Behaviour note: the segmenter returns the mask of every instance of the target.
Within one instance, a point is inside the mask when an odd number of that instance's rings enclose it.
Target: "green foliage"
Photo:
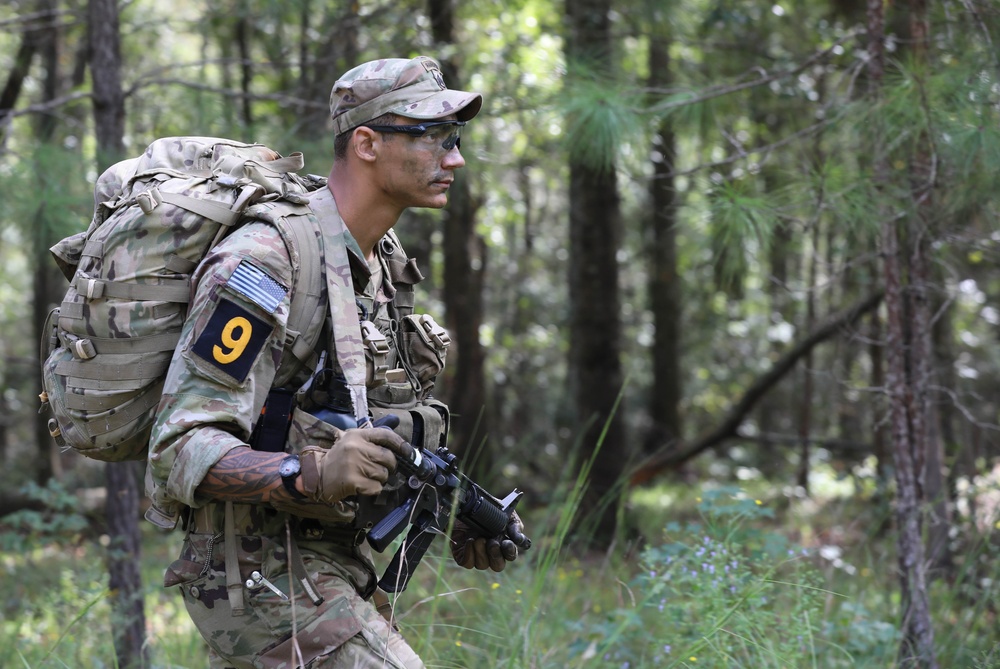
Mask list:
[[[877,536],[869,504],[850,500],[802,505],[800,522],[810,528],[856,523],[865,530],[856,543],[843,545],[842,559],[859,565],[854,573],[831,567],[813,542],[807,552],[792,538],[798,531],[792,514],[733,485],[700,488],[666,487],[670,519],[636,559],[621,547],[602,556],[584,553],[562,520],[573,515],[574,503],[526,510],[526,522],[536,545],[500,574],[456,569],[444,541],[436,542],[406,591],[395,602],[396,621],[429,666],[554,669],[569,667],[769,669],[885,669],[894,666],[899,603],[886,588],[893,576],[892,538]],[[41,539],[32,546],[0,554],[0,666],[38,669],[113,666],[109,607],[100,545]],[[159,588],[163,567],[175,557],[180,537],[144,527],[142,565],[153,668],[204,668],[208,651],[187,615],[177,593]],[[935,592],[935,621],[941,666],[997,669],[997,646],[988,602],[971,606],[968,594]],[[969,561],[984,569],[976,578],[997,577],[995,556],[984,546],[970,548]],[[388,558],[376,555],[380,567]]]
[[[563,60],[562,6],[546,0],[456,5],[458,42],[442,45],[431,34],[425,3],[126,2],[123,21],[128,137],[132,154],[156,135],[215,134],[263,141],[285,151],[307,148],[308,171],[325,173],[330,147],[322,131],[326,95],[344,60],[422,53],[455,58],[468,88],[485,93],[485,111],[467,128],[464,147],[487,271],[483,328],[498,470],[554,509],[572,486],[551,486],[552,472],[565,472],[573,431],[562,429],[569,399],[565,384],[567,269],[567,157],[595,169],[616,169],[622,198],[623,362],[637,373],[623,405],[634,442],[652,418],[643,410],[651,389],[649,355],[657,344],[645,290],[650,157],[659,152],[648,143],[664,117],[676,133],[678,267],[685,305],[676,317],[683,323],[683,406],[686,439],[715,427],[752,380],[806,327],[802,296],[814,297],[817,316],[838,310],[880,283],[875,235],[883,210],[893,215],[912,215],[913,166],[929,157],[936,185],[924,213],[931,224],[940,412],[953,478],[987,470],[995,452],[1000,347],[996,174],[1000,171],[996,42],[985,39],[970,6],[985,20],[996,19],[990,3],[931,3],[933,40],[926,65],[917,65],[905,34],[893,34],[881,103],[873,104],[866,68],[863,5],[849,2],[755,3],[753,0],[682,0],[615,4],[615,54],[609,80],[578,71]],[[861,536],[851,548],[872,553],[854,575],[824,563],[822,557],[781,554],[778,537],[797,532],[815,539],[838,524],[828,516],[791,531],[770,527],[752,497],[705,493],[697,525],[677,523],[649,549],[646,565],[674,579],[664,585],[612,550],[606,559],[573,555],[572,538],[559,535],[559,550],[530,555],[487,584],[479,574],[456,574],[439,555],[439,575],[412,586],[428,602],[413,604],[401,622],[432,659],[446,666],[564,666],[601,664],[605,653],[654,652],[640,632],[665,630],[665,612],[686,614],[697,628],[672,645],[671,661],[706,637],[693,665],[741,652],[766,665],[887,667],[893,660],[897,606],[891,541]],[[6,462],[27,462],[35,452],[28,413],[36,404],[30,310],[23,303],[56,238],[84,229],[91,210],[92,143],[87,99],[16,118],[5,127],[0,162],[2,389],[11,409],[25,409],[8,427]],[[98,549],[79,542],[79,518],[64,491],[33,491],[63,511],[27,512],[8,520],[1,535],[6,569],[2,645],[15,648],[24,634],[34,667],[53,646],[52,666],[109,666]],[[882,404],[873,388],[880,334],[867,322],[815,350],[809,370],[800,366],[766,398],[778,409],[769,427],[779,438],[806,426],[817,440],[844,441],[865,450],[884,421]],[[990,602],[997,599],[996,547],[971,541],[977,529],[958,524],[959,575],[952,588],[936,583],[933,600],[944,666],[997,667],[998,649],[982,646],[995,632]],[[739,472],[772,468],[774,486],[787,486],[798,456],[782,442],[729,441],[683,472],[691,478],[728,480]],[[711,594],[711,581],[691,575],[703,537],[739,556],[743,587],[768,593],[772,607],[725,597],[690,599],[676,584]],[[163,656],[186,666],[204,666],[204,650],[174,598],[150,594],[157,647],[177,647]],[[81,3],[63,4],[62,81],[84,94]],[[872,475],[863,454],[817,448],[811,452],[813,476],[834,466],[843,483]],[[670,90],[639,91],[650,39],[670,39]],[[0,64],[11,65],[26,2],[0,8]],[[434,217],[411,219],[402,233],[429,240],[427,259],[441,262]],[[45,73],[37,59],[17,109],[43,102]],[[780,610],[797,613],[791,624],[812,635],[800,647],[770,625]],[[888,184],[873,184],[873,148],[885,139],[891,169]],[[807,585],[821,568],[825,589],[848,596],[827,596],[818,617]],[[249,63],[235,47],[236,19],[250,23]],[[42,143],[33,133],[38,118],[56,119],[57,140]],[[838,42],[842,47],[808,67],[760,84]],[[242,64],[249,74],[251,123],[242,117]],[[740,428],[747,436],[764,427],[763,412],[754,412]],[[656,588],[670,595],[661,613],[645,591]],[[804,406],[803,379],[813,380],[813,404]],[[15,652],[0,656],[2,666],[23,666]],[[163,555],[146,575],[153,593]],[[87,583],[86,597],[72,599],[69,586]],[[775,268],[782,259],[789,267],[779,281]]]
[[[628,585],[628,605],[615,609],[600,621],[573,625],[579,635],[571,649],[583,659],[602,658],[607,666],[638,667],[805,667],[814,665],[825,595],[818,574],[804,558],[805,552],[792,547],[781,535],[754,527],[753,523],[773,515],[768,508],[731,487],[704,491],[700,508],[704,522],[667,523],[662,544],[647,548],[641,556],[639,572]]]
[[[741,294],[740,287],[754,259],[766,256],[778,219],[775,198],[762,196],[754,192],[755,184],[744,180],[734,181],[720,181],[710,195],[712,230],[711,244],[716,260],[716,281],[720,290],[735,294]]]
[[[985,651],[978,657],[973,660],[973,669],[1000,669],[1000,642],[989,651]]]
[[[56,480],[51,480],[43,487],[34,482],[29,482],[22,487],[21,492],[27,500],[40,503],[43,510],[27,509],[5,515],[0,522],[0,550],[18,552],[35,545],[57,541],[77,541],[88,524],[86,517],[78,511],[79,499]]]
[[[12,164],[0,165],[0,201],[5,202],[0,214],[0,228],[16,228],[26,242],[32,258],[40,259],[51,245],[63,237],[85,229],[90,220],[93,207],[92,187],[84,177],[91,169],[78,151],[54,145],[44,144],[34,147],[30,160],[22,160]]]
[[[606,172],[614,169],[617,157],[624,143],[641,125],[643,121],[622,85],[610,78],[593,72],[581,72],[569,78],[563,103],[568,125],[565,137],[571,160],[597,171]]]
[[[103,550],[97,541],[83,542],[49,535],[16,550],[0,552],[0,568],[3,574],[0,589],[0,666],[33,669],[95,668],[106,669],[116,666],[111,631],[111,610]],[[166,535],[147,526],[144,530],[142,576],[146,598],[147,628],[155,669],[193,669],[206,666],[207,651],[176,593],[163,591],[159,585],[165,565],[176,550],[176,536]]]

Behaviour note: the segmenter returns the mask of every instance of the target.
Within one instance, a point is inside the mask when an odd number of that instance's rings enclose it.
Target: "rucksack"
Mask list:
[[[186,316],[191,287],[190,277],[206,253],[246,219],[247,209],[256,202],[286,202],[302,206],[305,193],[324,184],[324,179],[297,175],[304,165],[301,153],[283,157],[263,145],[200,137],[172,137],[155,140],[141,156],[114,164],[96,181],[94,217],[87,230],[60,241],[50,250],[70,283],[61,305],[49,313],[42,340],[43,409],[50,409],[49,432],[57,442],[95,460],[110,461],[144,459],[164,380]],[[314,231],[279,224],[284,243],[298,251],[292,277],[310,289],[294,290],[288,323],[288,332],[297,337],[319,310],[322,277]],[[297,342],[293,349],[306,365],[316,342]]]

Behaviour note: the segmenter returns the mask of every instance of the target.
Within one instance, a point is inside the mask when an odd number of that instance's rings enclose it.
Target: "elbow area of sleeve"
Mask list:
[[[208,427],[195,431],[186,441],[186,445],[177,453],[166,479],[166,489],[170,497],[190,507],[196,507],[207,501],[196,497],[195,492],[211,468],[233,448],[245,447],[245,444],[235,437],[221,430]]]
[[[169,420],[157,421],[151,440],[151,456],[149,462],[154,480],[165,488],[167,497],[190,507],[197,507],[195,491],[211,468],[232,449],[246,445],[241,439],[220,427],[227,424],[231,428],[236,427],[232,422],[232,413],[223,411],[217,416],[205,410],[203,405],[201,410],[195,411],[190,408],[172,412]],[[172,396],[160,406],[168,407],[176,401],[184,405],[182,398]],[[188,402],[189,407],[198,403]]]

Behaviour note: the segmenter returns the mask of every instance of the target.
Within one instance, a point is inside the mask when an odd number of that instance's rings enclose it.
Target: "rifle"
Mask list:
[[[522,551],[530,548],[531,540],[522,534],[512,535],[506,529],[523,493],[515,489],[500,501],[459,470],[456,456],[442,445],[433,452],[408,444],[409,457],[397,456],[398,471],[407,478],[399,493],[403,496],[400,504],[380,518],[366,535],[370,546],[382,554],[409,523],[412,527],[378,583],[384,592],[402,592],[436,535],[446,532],[453,509],[456,517],[481,536],[491,538],[506,534]],[[358,426],[352,410],[352,401],[343,376],[334,373],[326,367],[324,350],[316,371],[304,390],[313,406],[309,413],[344,430]],[[397,416],[389,414],[373,422],[373,426],[394,429],[400,423]]]
[[[378,552],[383,552],[409,523],[411,528],[380,580],[378,586],[386,592],[402,592],[436,535],[445,533],[453,508],[456,518],[484,537],[493,538],[504,534],[523,550],[530,549],[531,539],[521,534],[513,535],[507,531],[513,512],[523,493],[515,489],[501,500],[488,493],[459,470],[456,456],[445,447],[438,447],[434,453],[412,447],[412,460],[397,456],[398,468],[407,476],[405,497],[401,503],[381,519],[367,534],[368,543]]]

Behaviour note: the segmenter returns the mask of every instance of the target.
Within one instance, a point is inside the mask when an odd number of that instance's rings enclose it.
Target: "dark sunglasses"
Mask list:
[[[418,138],[426,137],[430,141],[435,143],[439,140],[442,149],[449,151],[453,148],[460,148],[460,128],[467,124],[463,121],[439,121],[435,122],[426,122],[414,125],[367,125],[363,126],[377,132],[405,134],[411,137]],[[445,126],[452,126],[452,130],[448,133]]]

